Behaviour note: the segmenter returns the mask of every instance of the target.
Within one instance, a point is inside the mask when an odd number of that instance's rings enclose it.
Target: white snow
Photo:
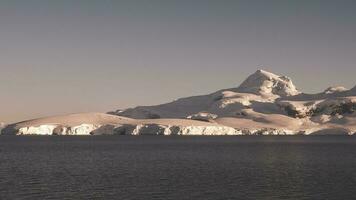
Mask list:
[[[50,117],[26,121],[10,125],[3,129],[2,134],[21,134],[26,135],[30,134],[47,135],[93,135],[114,134],[137,135],[262,135],[323,134],[323,129],[330,135],[334,130],[334,134],[356,134],[356,86],[350,90],[340,86],[327,88],[324,92],[316,94],[306,94],[299,92],[289,77],[277,75],[263,70],[259,70],[250,76],[237,88],[225,89],[209,94],[184,98],[168,103],[154,106],[141,106],[124,110],[113,111],[109,114],[95,113],[84,113]]]
[[[59,132],[53,131],[57,128],[61,126],[57,125],[41,125],[37,127],[32,126],[28,127],[23,127],[19,129],[16,135],[112,135],[116,134],[125,135],[241,135],[242,131],[238,131],[233,128],[224,126],[213,126],[215,125],[207,126],[177,126],[153,124],[138,124],[140,125],[125,124],[116,126],[112,125],[108,126],[109,125],[102,126],[91,124],[80,124],[82,125],[71,127],[65,127],[60,130],[63,130]]]
[[[239,92],[259,94],[266,95],[273,95],[271,94],[282,96],[289,96],[296,95],[300,93],[294,85],[289,77],[285,76],[279,76],[269,72],[262,70],[257,70],[254,74],[250,75],[237,89]]]
[[[0,122],[0,132],[1,134],[1,130],[7,125],[3,122]]]
[[[25,127],[20,128],[17,134],[18,135],[48,135],[52,135],[53,131],[57,126],[58,125],[48,125],[44,124],[44,125],[37,126],[33,126]]]
[[[327,88],[324,92],[326,94],[331,94],[337,92],[347,91],[347,89],[345,87],[341,86],[335,86]]]

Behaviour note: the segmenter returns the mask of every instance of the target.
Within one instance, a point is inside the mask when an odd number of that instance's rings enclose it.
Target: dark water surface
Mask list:
[[[130,136],[50,137],[42,136],[30,137],[0,136],[0,199],[148,199],[174,199],[178,200],[185,199],[336,199],[356,199],[356,137],[346,136],[258,136],[186,137],[142,136],[136,137]]]

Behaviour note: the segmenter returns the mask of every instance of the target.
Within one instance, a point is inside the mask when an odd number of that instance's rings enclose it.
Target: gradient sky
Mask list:
[[[175,0],[139,0],[116,1],[102,0],[59,0],[0,0],[0,121],[11,122],[37,117],[68,113],[94,111],[107,111],[139,105],[149,105],[167,102],[180,97],[209,93],[220,89],[238,86],[248,75],[260,68],[279,74],[290,76],[299,89],[305,92],[319,92],[332,85],[342,85],[351,89],[356,83],[356,1],[352,0],[259,0],[248,0],[244,1],[232,0]]]

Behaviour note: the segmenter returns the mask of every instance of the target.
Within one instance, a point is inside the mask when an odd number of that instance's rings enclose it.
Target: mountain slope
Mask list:
[[[297,90],[296,86],[292,83],[291,79],[285,76],[281,76],[262,70],[258,70],[251,75],[237,88],[224,89],[210,94],[179,99],[170,103],[153,106],[141,106],[117,112],[110,112],[113,114],[139,119],[166,118],[186,118],[212,122],[243,129],[252,129],[253,127],[268,128],[274,127],[281,130],[303,131],[310,132],[321,128],[330,127],[345,130],[339,124],[344,120],[350,122],[342,125],[351,125],[350,129],[346,128],[348,133],[353,133],[355,128],[353,123],[354,119],[353,114],[356,109],[356,87],[350,90],[343,87],[329,87],[323,92],[316,94],[305,94]]]
[[[277,75],[263,70],[258,70],[247,78],[240,86],[233,88],[220,90],[211,94],[182,98],[169,103],[152,106],[141,106],[124,110],[113,111],[108,114],[98,113],[84,113],[49,117],[21,122],[9,125],[0,132],[4,134],[26,135],[30,134],[53,135],[93,135],[112,134],[139,135],[143,134],[158,135],[248,135],[252,134],[265,135],[314,134],[344,134],[353,135],[356,131],[356,86],[350,90],[342,87],[330,87],[321,93],[313,94],[306,94],[297,90],[289,77]]]
[[[211,94],[184,98],[182,98],[170,103],[153,106],[140,106],[135,108],[117,112],[112,112],[110,113],[138,119],[155,118],[185,118],[191,115],[195,115],[201,112],[206,112],[214,114],[220,117],[233,116],[240,113],[245,109],[251,108],[258,112],[279,114],[282,112],[274,102],[278,98],[300,94],[289,78],[284,76],[279,76],[262,70],[258,70],[247,78],[239,87],[221,90]]]

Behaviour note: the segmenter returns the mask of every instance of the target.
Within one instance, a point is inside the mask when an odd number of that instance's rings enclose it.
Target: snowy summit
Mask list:
[[[252,93],[262,95],[272,95],[287,96],[291,96],[296,95],[300,93],[294,85],[289,77],[285,76],[279,76],[269,72],[262,70],[257,70],[254,74],[250,75],[237,89],[239,92],[246,93]]]
[[[302,134],[306,135],[313,134],[340,134],[353,135],[356,131],[356,86],[350,90],[340,86],[330,87],[322,92],[315,94],[306,94],[299,91],[289,77],[277,75],[263,70],[258,70],[245,80],[238,88],[224,89],[205,95],[182,98],[169,103],[152,106],[140,106],[133,108],[108,112],[108,114],[98,113],[84,113],[50,117],[26,121],[8,125],[2,130],[2,134],[26,135],[30,134],[59,135],[97,135],[106,134],[139,135],[149,134],[154,135],[285,135]]]

